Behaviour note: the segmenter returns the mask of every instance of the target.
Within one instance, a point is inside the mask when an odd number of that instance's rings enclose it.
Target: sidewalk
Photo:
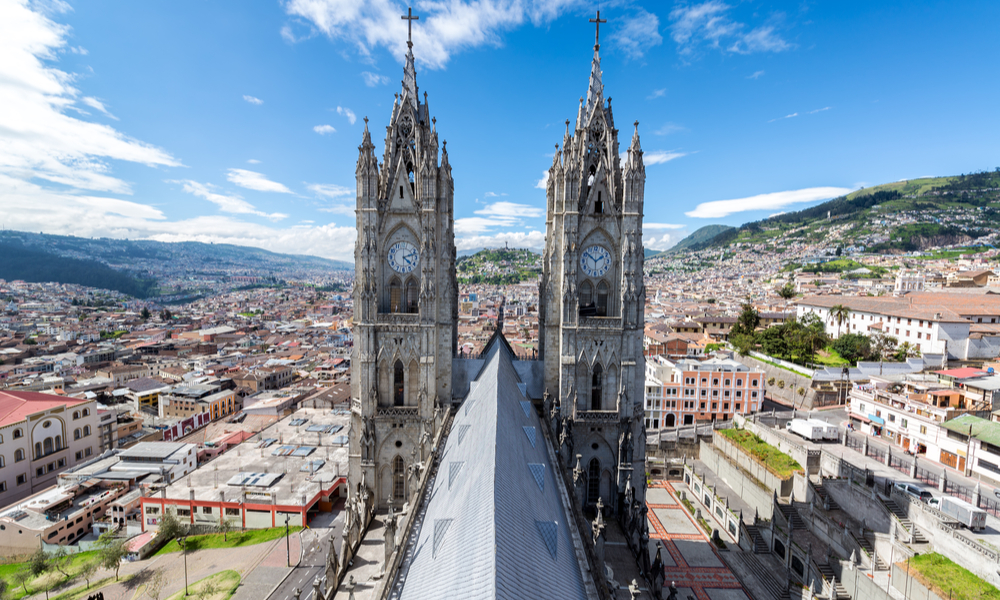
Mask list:
[[[242,581],[240,586],[232,597],[232,600],[258,600],[268,597],[273,589],[281,583],[294,569],[301,557],[301,532],[295,532],[289,539],[290,553],[286,553],[287,551],[284,537],[272,544],[270,551],[256,564],[250,567],[246,573],[241,572]],[[289,554],[290,554],[292,567],[287,567]]]

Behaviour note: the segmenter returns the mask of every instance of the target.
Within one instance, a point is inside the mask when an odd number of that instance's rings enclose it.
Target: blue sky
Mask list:
[[[405,4],[389,1],[318,0],[178,2],[39,2],[0,0],[0,221],[5,228],[62,234],[248,244],[276,251],[351,260],[354,240],[354,173],[364,116],[368,115],[379,154],[406,48]],[[645,242],[662,250],[704,224],[739,223],[805,207],[861,186],[923,176],[955,174],[1000,166],[996,31],[1000,7],[998,2],[709,2],[602,2],[601,54],[606,96],[611,96],[623,151],[637,119],[646,161]],[[545,197],[539,183],[586,87],[593,50],[595,3],[568,0],[437,0],[415,3],[414,45],[420,90],[426,92],[454,170],[458,247],[542,246]]]

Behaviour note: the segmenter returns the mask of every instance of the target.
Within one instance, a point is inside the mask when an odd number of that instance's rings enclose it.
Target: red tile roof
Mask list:
[[[968,368],[961,368],[938,371],[936,371],[936,374],[952,377],[958,379],[963,379],[972,377],[985,376],[987,373],[979,369],[966,367]]]
[[[85,399],[70,398],[35,392],[7,391],[0,391],[0,428],[24,420],[28,415],[65,405],[69,407],[85,403],[92,401]]]

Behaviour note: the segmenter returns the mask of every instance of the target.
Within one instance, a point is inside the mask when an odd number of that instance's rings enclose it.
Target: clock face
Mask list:
[[[388,253],[388,262],[391,268],[397,272],[402,273],[410,273],[417,267],[419,260],[419,254],[416,248],[411,244],[404,241],[396,243],[389,248]]]
[[[608,250],[598,244],[585,249],[581,255],[581,267],[585,274],[591,277],[601,277],[609,270],[612,259],[611,255]]]

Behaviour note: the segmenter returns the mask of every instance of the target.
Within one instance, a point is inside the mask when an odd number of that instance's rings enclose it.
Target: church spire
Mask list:
[[[414,20],[419,20],[420,17],[412,14],[412,8],[408,8],[408,13],[400,18],[406,20],[408,29],[407,51],[404,69],[404,77],[402,83],[404,101],[408,102],[416,112],[419,99],[417,93],[416,76],[414,58],[412,51],[413,46],[412,39],[412,24]]]
[[[599,25],[608,21],[600,18],[600,11],[597,11],[596,19],[590,19],[590,22],[596,24],[595,37],[594,54],[586,104],[585,116],[590,117],[594,105],[603,106],[603,87],[599,51],[600,46],[599,41]]]

